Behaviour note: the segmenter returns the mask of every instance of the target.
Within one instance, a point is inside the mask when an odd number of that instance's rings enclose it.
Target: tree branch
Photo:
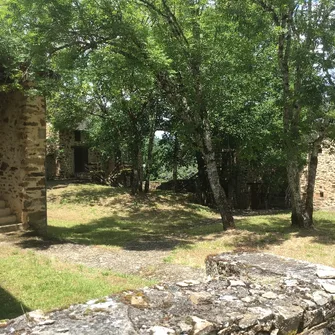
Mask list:
[[[138,0],[139,2],[143,4],[147,7],[155,12],[165,20],[168,24],[172,33],[175,38],[180,41],[180,43],[188,48],[189,44],[176,17],[173,13],[168,5],[167,6],[166,0],[162,0],[162,2],[165,12],[161,10],[156,6],[152,3],[146,0]]]
[[[262,7],[265,12],[271,13],[271,14],[276,25],[276,26],[280,26],[280,20],[274,8],[274,7],[267,3],[263,0],[255,0],[256,2],[257,3]]]

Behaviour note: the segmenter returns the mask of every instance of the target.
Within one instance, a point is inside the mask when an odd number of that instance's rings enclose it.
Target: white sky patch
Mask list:
[[[164,133],[165,133],[165,131],[159,130],[155,132],[155,137],[157,137],[161,139],[162,138]]]

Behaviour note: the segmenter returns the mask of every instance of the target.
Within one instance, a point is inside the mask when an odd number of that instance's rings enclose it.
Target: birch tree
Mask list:
[[[287,176],[291,196],[292,212],[291,223],[295,226],[306,228],[313,226],[313,199],[318,149],[326,134],[326,126],[329,122],[331,107],[334,97],[334,85],[332,73],[334,66],[334,41],[335,7],[333,1],[324,0],[316,1],[310,0],[300,1],[296,0],[282,1],[255,0],[256,2],[265,13],[269,14],[272,20],[272,27],[269,31],[273,34],[277,49],[277,73],[280,78],[281,83],[280,87],[281,97],[278,103],[282,111],[283,150],[286,156]],[[302,196],[300,184],[300,175],[303,161],[300,157],[309,150],[311,158],[308,167],[308,184],[306,198]],[[322,120],[323,125],[319,126]]]

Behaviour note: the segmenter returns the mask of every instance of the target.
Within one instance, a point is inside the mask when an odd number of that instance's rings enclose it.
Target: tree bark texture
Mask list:
[[[173,190],[176,194],[177,190],[178,170],[179,154],[179,144],[177,135],[175,132],[174,138],[173,157]]]
[[[304,209],[303,202],[301,197],[300,184],[300,174],[298,162],[294,159],[288,161],[287,166],[287,175],[291,196],[291,204],[292,208],[291,221],[292,226],[295,226],[300,228],[304,228],[307,223],[307,217]]]
[[[216,204],[221,216],[224,230],[229,229],[235,228],[234,217],[233,219],[231,208],[229,204],[225,193],[223,188],[220,183],[220,180],[214,153],[212,145],[212,141],[210,132],[207,124],[204,131],[203,146],[203,155],[205,159],[208,178],[215,201]]]
[[[292,208],[291,225],[301,228],[307,228],[313,226],[313,221],[306,211],[305,205],[301,196],[300,181],[299,157],[300,153],[298,148],[302,140],[299,129],[301,106],[299,99],[301,87],[301,70],[298,62],[296,62],[294,71],[290,63],[292,44],[292,31],[294,28],[293,18],[294,8],[287,6],[287,12],[283,13],[279,21],[275,23],[283,29],[278,38],[278,63],[281,75],[282,89],[283,117],[284,148],[286,153],[287,163],[287,172],[288,182],[291,194],[291,204]]]
[[[196,188],[197,196],[197,201],[201,204],[207,206],[213,206],[215,203],[211,189],[208,179],[206,168],[206,166],[203,155],[200,151],[196,151],[196,156],[198,171],[198,175]]]
[[[138,190],[139,192],[143,192],[143,158],[141,148],[139,148],[138,153],[137,165],[138,167]]]
[[[132,179],[131,194],[134,195],[138,194],[138,189],[139,175],[138,170],[136,166],[133,167],[132,175]]]
[[[152,156],[153,151],[155,134],[156,124],[156,115],[154,115],[153,120],[151,120],[149,137],[148,148],[147,158],[145,168],[145,183],[144,192],[148,194],[150,187],[150,176],[151,172]]]
[[[142,162],[142,158],[140,145],[140,141],[135,141],[137,142],[133,143],[132,150],[132,175],[131,190],[131,194],[134,195],[141,191],[142,182],[141,177],[141,173],[142,165],[141,167]]]
[[[308,169],[307,180],[307,184],[305,204],[306,212],[311,221],[313,222],[313,214],[314,208],[313,203],[315,184],[317,170],[319,149],[320,149],[323,138],[321,135],[319,138],[314,141],[311,145],[309,156]]]

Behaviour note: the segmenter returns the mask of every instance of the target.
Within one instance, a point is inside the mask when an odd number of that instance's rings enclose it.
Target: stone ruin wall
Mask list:
[[[21,92],[15,91],[8,93],[0,93],[0,195],[16,215],[18,222],[22,222],[25,227],[31,227],[41,232],[46,231],[46,201],[45,178],[45,102],[43,98],[39,97],[27,97]]]
[[[59,149],[60,151],[58,160],[59,168],[59,176],[57,177],[63,178],[67,178],[74,177],[74,154],[73,147],[75,144],[74,136],[74,132],[68,131],[60,131],[59,134]]]
[[[45,162],[46,168],[46,179],[48,180],[52,180],[56,178],[57,175],[58,177],[60,173],[60,169],[59,164],[57,159],[57,155],[55,153],[51,153],[46,155],[46,164]]]
[[[163,283],[138,290],[126,291],[107,297],[91,300],[84,304],[72,305],[67,309],[59,310],[44,314],[40,311],[29,312],[13,320],[5,321],[0,333],[5,335],[18,334],[37,334],[44,335],[64,333],[71,335],[83,334],[92,335],[250,335],[335,335],[335,269],[323,265],[310,263],[263,253],[225,253],[220,255],[211,255],[207,257],[206,264],[207,277],[199,280],[192,279],[174,283]]]
[[[85,131],[81,131],[81,141],[75,141],[74,131],[64,130],[58,132],[58,144],[57,153],[49,154],[47,158],[47,175],[48,179],[53,179],[57,178],[66,179],[75,177],[74,147],[83,147],[88,146],[84,143],[87,141],[87,135]],[[99,154],[95,151],[89,148],[88,153],[88,160],[89,164],[99,163],[100,159]]]
[[[335,147],[329,144],[330,143],[325,143],[322,148],[322,152],[318,156],[318,163],[316,179],[315,183],[314,196],[314,204],[315,208],[320,209],[335,209]],[[301,179],[301,187],[303,194],[306,190],[307,184],[307,169],[304,169]]]

